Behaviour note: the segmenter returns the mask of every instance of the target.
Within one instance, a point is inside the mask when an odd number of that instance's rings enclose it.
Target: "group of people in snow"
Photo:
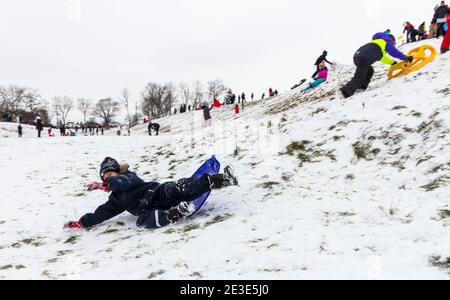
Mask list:
[[[435,38],[439,39],[442,35],[444,38],[443,42],[441,46],[441,53],[445,53],[449,51],[450,43],[450,35],[448,30],[450,23],[450,7],[443,0],[440,4],[435,6],[434,10],[434,14],[428,31],[427,28],[426,22],[424,22],[416,29],[412,23],[408,21],[403,24],[404,28],[403,33],[406,37],[407,43],[412,43],[418,40],[423,40],[431,38]]]

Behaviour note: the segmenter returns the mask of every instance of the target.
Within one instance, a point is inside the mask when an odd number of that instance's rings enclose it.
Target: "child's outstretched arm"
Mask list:
[[[117,205],[111,200],[97,208],[97,210],[93,213],[84,215],[78,222],[70,222],[65,225],[65,228],[76,229],[81,229],[85,228],[86,229],[102,223],[107,220],[111,219],[125,211],[125,209]]]

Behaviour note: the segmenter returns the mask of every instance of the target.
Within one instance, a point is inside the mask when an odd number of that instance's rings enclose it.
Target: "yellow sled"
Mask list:
[[[434,60],[437,55],[437,51],[433,46],[429,45],[424,45],[420,47],[409,51],[408,56],[413,56],[414,58],[412,63],[405,61],[398,63],[392,66],[391,67],[388,72],[388,78],[389,80],[403,76],[411,73],[420,69],[429,63]]]

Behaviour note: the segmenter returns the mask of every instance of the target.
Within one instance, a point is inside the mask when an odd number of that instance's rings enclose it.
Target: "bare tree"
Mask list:
[[[163,87],[164,93],[164,97],[162,102],[162,106],[163,112],[166,115],[171,113],[172,108],[177,100],[176,89],[173,83],[166,83]]]
[[[194,106],[197,104],[201,103],[204,99],[204,87],[203,83],[199,80],[195,81],[194,81],[192,85],[193,87],[193,92]]]
[[[217,99],[229,89],[227,88],[222,80],[214,80],[208,82],[208,93],[209,99],[213,101]]]
[[[63,96],[61,97],[57,97],[53,98],[53,102],[52,106],[53,110],[57,117],[58,118],[60,117],[63,125],[66,125],[68,115],[72,109],[74,105],[74,103],[73,99],[67,96]]]
[[[191,101],[193,94],[192,95],[192,90],[189,84],[185,83],[186,82],[182,82],[179,84],[179,88],[183,103],[186,105],[188,105]]]
[[[158,118],[169,114],[177,98],[176,93],[176,89],[172,83],[168,83],[164,85],[161,85],[157,83],[149,83],[141,94],[142,98],[142,111],[144,115],[149,116],[153,118]]]
[[[84,119],[84,123],[88,122],[87,121],[87,117],[90,110],[92,109],[93,105],[92,101],[89,99],[83,98],[79,98],[78,101],[78,108],[83,114]]]
[[[127,115],[128,125],[131,125],[131,121],[130,106],[130,91],[126,88],[124,88],[124,89],[120,91],[120,95],[122,99],[121,99],[125,108],[127,111]]]
[[[12,85],[8,87],[0,87],[0,110],[8,113],[15,114],[19,113],[19,111],[28,111],[34,114],[37,110],[41,110],[45,105],[41,100],[39,94],[37,90],[24,87],[14,86]]]
[[[100,118],[102,120],[105,127],[108,127],[111,123],[114,117],[116,117],[118,113],[120,110],[120,106],[119,102],[115,101],[110,98],[105,98],[107,99],[102,99],[97,102],[92,111],[93,116]]]

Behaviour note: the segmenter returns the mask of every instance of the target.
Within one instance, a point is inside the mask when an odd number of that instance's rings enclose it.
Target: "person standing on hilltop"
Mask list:
[[[23,135],[23,126],[22,128],[21,124],[19,124],[18,129],[18,136],[20,139]]]
[[[442,35],[443,36],[445,36],[445,30],[444,28],[447,21],[448,6],[446,5],[445,1],[442,1],[440,5],[435,9],[435,14],[433,18],[433,23],[434,21],[437,25],[437,31],[436,38],[438,38]]]
[[[43,123],[41,118],[39,117],[37,117],[36,124],[36,129],[38,132],[38,138],[41,138],[41,134],[44,128],[43,127]]]

